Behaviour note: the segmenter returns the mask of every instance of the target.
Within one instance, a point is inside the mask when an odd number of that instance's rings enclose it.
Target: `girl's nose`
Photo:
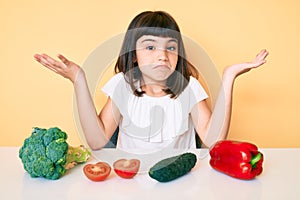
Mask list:
[[[167,54],[167,50],[165,49],[159,49],[158,52],[158,60],[161,61],[167,61],[168,59]]]

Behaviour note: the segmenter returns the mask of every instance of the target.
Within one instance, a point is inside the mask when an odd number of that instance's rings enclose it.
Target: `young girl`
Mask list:
[[[233,85],[236,77],[265,63],[265,59],[268,54],[267,50],[262,50],[253,61],[233,65],[224,69],[222,80],[222,86],[212,113],[206,102],[207,95],[197,79],[198,75],[197,71],[185,58],[185,51],[179,28],[176,22],[168,13],[160,11],[147,11],[139,14],[132,20],[127,30],[115,68],[116,73],[103,88],[103,92],[108,96],[106,103],[98,115],[89,92],[84,72],[79,66],[62,55],[58,55],[59,61],[52,58],[45,54],[34,54],[35,59],[44,66],[68,79],[73,83],[74,87],[80,120],[87,142],[92,150],[101,149],[109,140],[118,126],[119,132],[117,147],[130,152],[145,152],[167,148],[195,148],[195,131],[205,145],[210,147],[217,139],[226,139],[230,123]],[[220,119],[220,109],[224,113]]]

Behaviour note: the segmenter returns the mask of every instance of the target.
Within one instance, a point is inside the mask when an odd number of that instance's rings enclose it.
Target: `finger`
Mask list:
[[[33,56],[36,61],[39,62],[41,61],[42,56],[39,54],[34,54],[34,56]]]
[[[39,62],[44,66],[48,68],[54,68],[52,69],[56,68],[56,67],[52,65],[52,64],[48,62],[48,60],[42,57],[41,57]]]
[[[264,64],[265,62],[266,64],[266,60],[262,60],[255,62],[253,66],[252,67],[252,68],[256,68]]]
[[[267,56],[269,54],[267,50],[263,49],[265,50],[263,50],[257,55],[256,59],[260,60],[264,60]]]
[[[59,74],[59,71],[57,67],[52,67],[54,66],[50,64],[47,59],[45,59],[42,55],[38,54],[34,54],[34,56],[35,60],[41,64],[45,67],[49,69],[54,72]],[[45,54],[44,56],[46,56]]]
[[[51,61],[48,57],[47,59],[46,55],[42,56],[44,55],[35,54],[34,57],[36,61],[37,61],[44,66],[48,68],[51,67],[53,69],[58,67],[55,67],[55,65],[53,65],[53,61]]]
[[[267,55],[267,52],[263,51],[261,52],[257,55],[255,59],[256,61],[259,60],[264,60]]]
[[[60,54],[58,54],[58,58],[67,66],[71,63],[70,62],[67,58]]]
[[[34,54],[33,56],[35,60],[39,60],[40,56],[39,54]]]
[[[58,68],[55,68],[50,65],[46,65],[45,67],[56,73],[59,73],[57,69]]]
[[[49,65],[51,65],[56,68],[64,68],[65,66],[64,64],[54,59],[46,54],[42,54],[42,58],[46,60],[47,61]]]
[[[263,58],[264,60],[269,54],[269,52],[265,50],[263,56],[262,54]]]

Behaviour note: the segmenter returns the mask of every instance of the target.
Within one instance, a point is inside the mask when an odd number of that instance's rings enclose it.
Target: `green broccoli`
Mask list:
[[[78,163],[83,163],[87,161],[91,154],[91,152],[83,146],[77,147],[70,147],[66,141],[68,135],[57,127],[46,129],[35,127],[32,132],[31,136],[25,139],[23,145],[19,151],[19,156],[22,161],[25,170],[29,173],[31,177],[42,177],[53,180],[58,179],[65,174],[67,169],[74,167]]]

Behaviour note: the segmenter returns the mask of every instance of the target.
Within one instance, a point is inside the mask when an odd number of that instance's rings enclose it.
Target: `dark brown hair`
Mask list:
[[[115,67],[115,73],[123,72],[126,76],[125,77],[131,88],[136,96],[142,96],[144,92],[139,89],[135,83],[141,79],[141,72],[138,67],[136,62],[136,41],[144,35],[150,35],[162,37],[171,37],[177,39],[178,43],[178,59],[175,71],[169,76],[166,83],[167,89],[163,90],[168,94],[171,94],[171,98],[175,98],[185,89],[188,84],[191,75],[198,78],[198,71],[186,60],[186,56],[182,38],[179,27],[173,17],[167,13],[163,11],[145,11],[136,16],[130,23],[126,33],[124,39],[120,53],[117,61]]]

